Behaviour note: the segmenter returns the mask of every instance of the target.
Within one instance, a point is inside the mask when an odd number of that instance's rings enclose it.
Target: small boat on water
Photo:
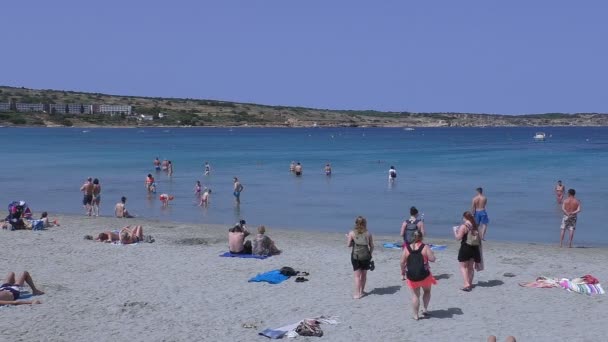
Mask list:
[[[537,141],[544,141],[546,137],[546,134],[543,132],[538,132],[534,135],[533,139]]]
[[[405,131],[414,131],[415,129],[416,128],[407,127],[402,129]]]

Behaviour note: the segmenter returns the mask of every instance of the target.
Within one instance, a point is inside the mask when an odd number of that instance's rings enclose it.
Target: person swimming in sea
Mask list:
[[[331,176],[332,172],[331,164],[327,163],[324,169],[324,171],[327,176]]]

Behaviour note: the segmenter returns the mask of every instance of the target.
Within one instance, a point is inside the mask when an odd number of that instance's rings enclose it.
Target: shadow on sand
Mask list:
[[[437,280],[448,279],[453,275],[451,274],[438,274],[440,275],[436,275],[433,277]]]
[[[372,295],[391,295],[397,293],[401,288],[401,286],[386,286],[388,287],[380,288],[375,288],[367,294]]]
[[[491,280],[487,281],[478,281],[476,285],[474,286],[483,287],[492,287],[499,286],[504,284],[504,282],[500,280]]]
[[[432,310],[428,311],[430,318],[437,318],[441,319],[448,318],[453,318],[454,315],[463,315],[463,311],[459,308],[448,308],[447,310],[443,309],[444,310]]]

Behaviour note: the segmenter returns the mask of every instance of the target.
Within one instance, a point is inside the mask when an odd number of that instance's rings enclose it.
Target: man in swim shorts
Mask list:
[[[572,243],[576,227],[577,219],[577,214],[581,211],[581,207],[580,202],[575,196],[576,192],[574,189],[568,189],[568,198],[563,202],[562,207],[562,211],[564,215],[562,219],[560,238],[560,247],[564,246],[563,245],[563,241],[566,228],[570,231],[569,247],[572,248]]]
[[[210,174],[211,168],[209,162],[206,161],[204,167],[204,175],[206,176]]]
[[[477,193],[476,195],[472,200],[472,210],[476,222],[479,227],[479,232],[481,240],[485,240],[485,235],[487,230],[487,226],[489,223],[489,219],[486,211],[487,199],[483,194],[483,189],[480,187],[476,189]]]
[[[40,304],[41,302],[37,300],[31,301],[17,301],[21,296],[21,288],[26,282],[32,290],[32,296],[41,295],[45,293],[39,290],[35,285],[32,278],[28,272],[24,271],[17,279],[14,272],[9,273],[0,286],[0,305],[10,305],[33,304]]]
[[[161,163],[158,157],[157,156],[153,163],[154,167],[156,171],[160,171],[161,169]]]
[[[236,203],[240,203],[240,195],[243,189],[243,185],[240,182],[237,177],[234,177],[233,180],[234,184],[233,191],[234,198],[235,196]]]
[[[565,190],[565,186],[563,185],[561,180],[558,180],[557,184],[555,188],[556,199],[558,204],[562,204],[564,191]]]
[[[298,162],[295,167],[294,170],[296,176],[301,176],[302,174],[303,169],[301,164],[302,163]]]
[[[83,205],[86,211],[88,216],[91,216],[92,212],[92,207],[93,195],[94,185],[91,177],[89,177],[81,187],[79,191],[83,192]]]

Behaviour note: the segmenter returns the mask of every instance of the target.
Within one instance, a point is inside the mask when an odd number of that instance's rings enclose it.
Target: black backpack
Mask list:
[[[406,274],[407,278],[411,281],[419,281],[423,280],[430,275],[430,273],[422,255],[422,251],[425,245],[423,244],[416,250],[412,250],[409,244],[406,244],[406,247],[409,253],[406,263]]]

